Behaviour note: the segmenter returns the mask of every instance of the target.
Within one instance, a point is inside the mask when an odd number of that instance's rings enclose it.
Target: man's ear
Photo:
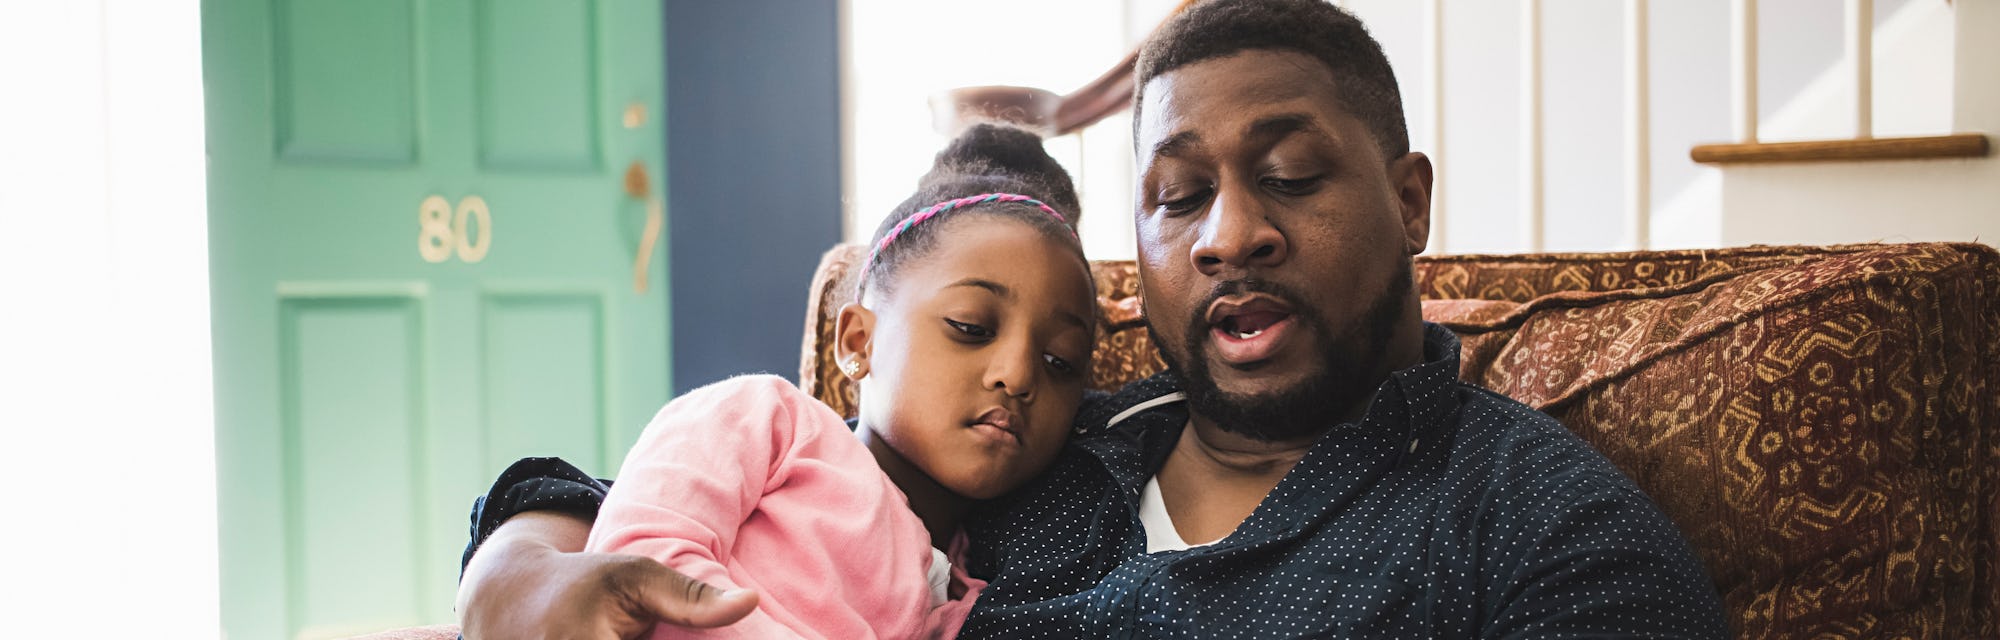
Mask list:
[[[868,359],[872,347],[873,327],[876,314],[857,303],[849,303],[842,306],[838,312],[835,330],[835,356],[837,365],[848,378],[858,380],[868,372]]]
[[[1388,168],[1388,175],[1401,215],[1401,221],[1405,233],[1407,254],[1413,256],[1423,252],[1427,247],[1430,228],[1431,203],[1434,185],[1433,167],[1427,156],[1419,152],[1411,152],[1391,162]]]

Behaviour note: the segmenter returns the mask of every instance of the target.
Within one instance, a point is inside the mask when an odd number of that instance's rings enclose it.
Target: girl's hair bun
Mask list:
[[[937,202],[982,193],[1016,193],[1032,197],[1057,209],[1073,227],[1080,213],[1080,204],[1070,175],[1045,149],[1039,135],[1012,126],[982,123],[967,128],[936,155],[932,169],[920,180],[916,194],[896,209],[891,218],[898,219]]]

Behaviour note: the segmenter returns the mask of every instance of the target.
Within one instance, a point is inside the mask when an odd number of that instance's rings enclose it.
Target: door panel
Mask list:
[[[417,299],[404,297],[287,298],[280,303],[283,394],[288,593],[296,625],[305,631],[324,630],[329,636],[352,630],[342,626],[377,616],[422,617],[418,568],[429,545],[419,521],[420,498],[427,492],[417,469],[421,459],[421,327]],[[353,577],[380,577],[361,589]]]
[[[513,294],[485,295],[482,306],[485,370],[485,419],[490,441],[483,461],[488,467],[499,467],[522,457],[556,455],[585,468],[607,468],[603,455],[605,439],[597,409],[603,404],[604,347],[601,336],[602,315],[598,297],[587,294]],[[591,438],[578,437],[582,432],[549,430],[549,424],[589,425]]]
[[[416,139],[416,65],[414,0],[359,0],[344,2],[280,0],[274,6],[273,32],[276,94],[275,117],[281,158],[299,160],[407,163],[414,159]]]
[[[624,191],[624,167],[638,162],[657,186],[665,142],[656,121],[624,126],[624,110],[661,111],[660,7],[647,0],[512,2],[465,0],[204,0],[203,11],[224,626],[236,638],[329,637],[450,619],[467,508],[501,467],[522,455],[562,455],[599,475],[611,475],[648,417],[669,398],[665,256],[655,249],[645,292],[635,291],[633,269],[648,208]]]
[[[591,18],[595,3],[586,1],[524,3],[516,1],[481,0],[476,2],[478,57],[480,144],[482,166],[491,169],[526,169],[593,170],[598,167],[595,82],[597,75],[595,26]]]

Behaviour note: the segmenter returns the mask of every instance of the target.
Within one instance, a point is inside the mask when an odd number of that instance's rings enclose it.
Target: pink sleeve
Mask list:
[[[801,420],[815,420],[814,414],[801,415],[798,399],[813,401],[786,381],[774,376],[744,376],[710,385],[681,396],[658,413],[627,456],[593,526],[586,550],[645,555],[712,586],[727,589],[739,587],[726,570],[739,529],[762,497],[771,476],[791,450]],[[726,629],[752,637],[795,634],[760,612]]]

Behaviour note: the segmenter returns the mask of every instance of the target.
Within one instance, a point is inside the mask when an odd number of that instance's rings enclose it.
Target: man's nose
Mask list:
[[[1204,274],[1214,276],[1226,270],[1276,266],[1288,258],[1288,246],[1282,231],[1270,221],[1266,203],[1240,190],[1230,190],[1225,187],[1214,199],[1202,223],[1201,234],[1193,248],[1191,258]]]

